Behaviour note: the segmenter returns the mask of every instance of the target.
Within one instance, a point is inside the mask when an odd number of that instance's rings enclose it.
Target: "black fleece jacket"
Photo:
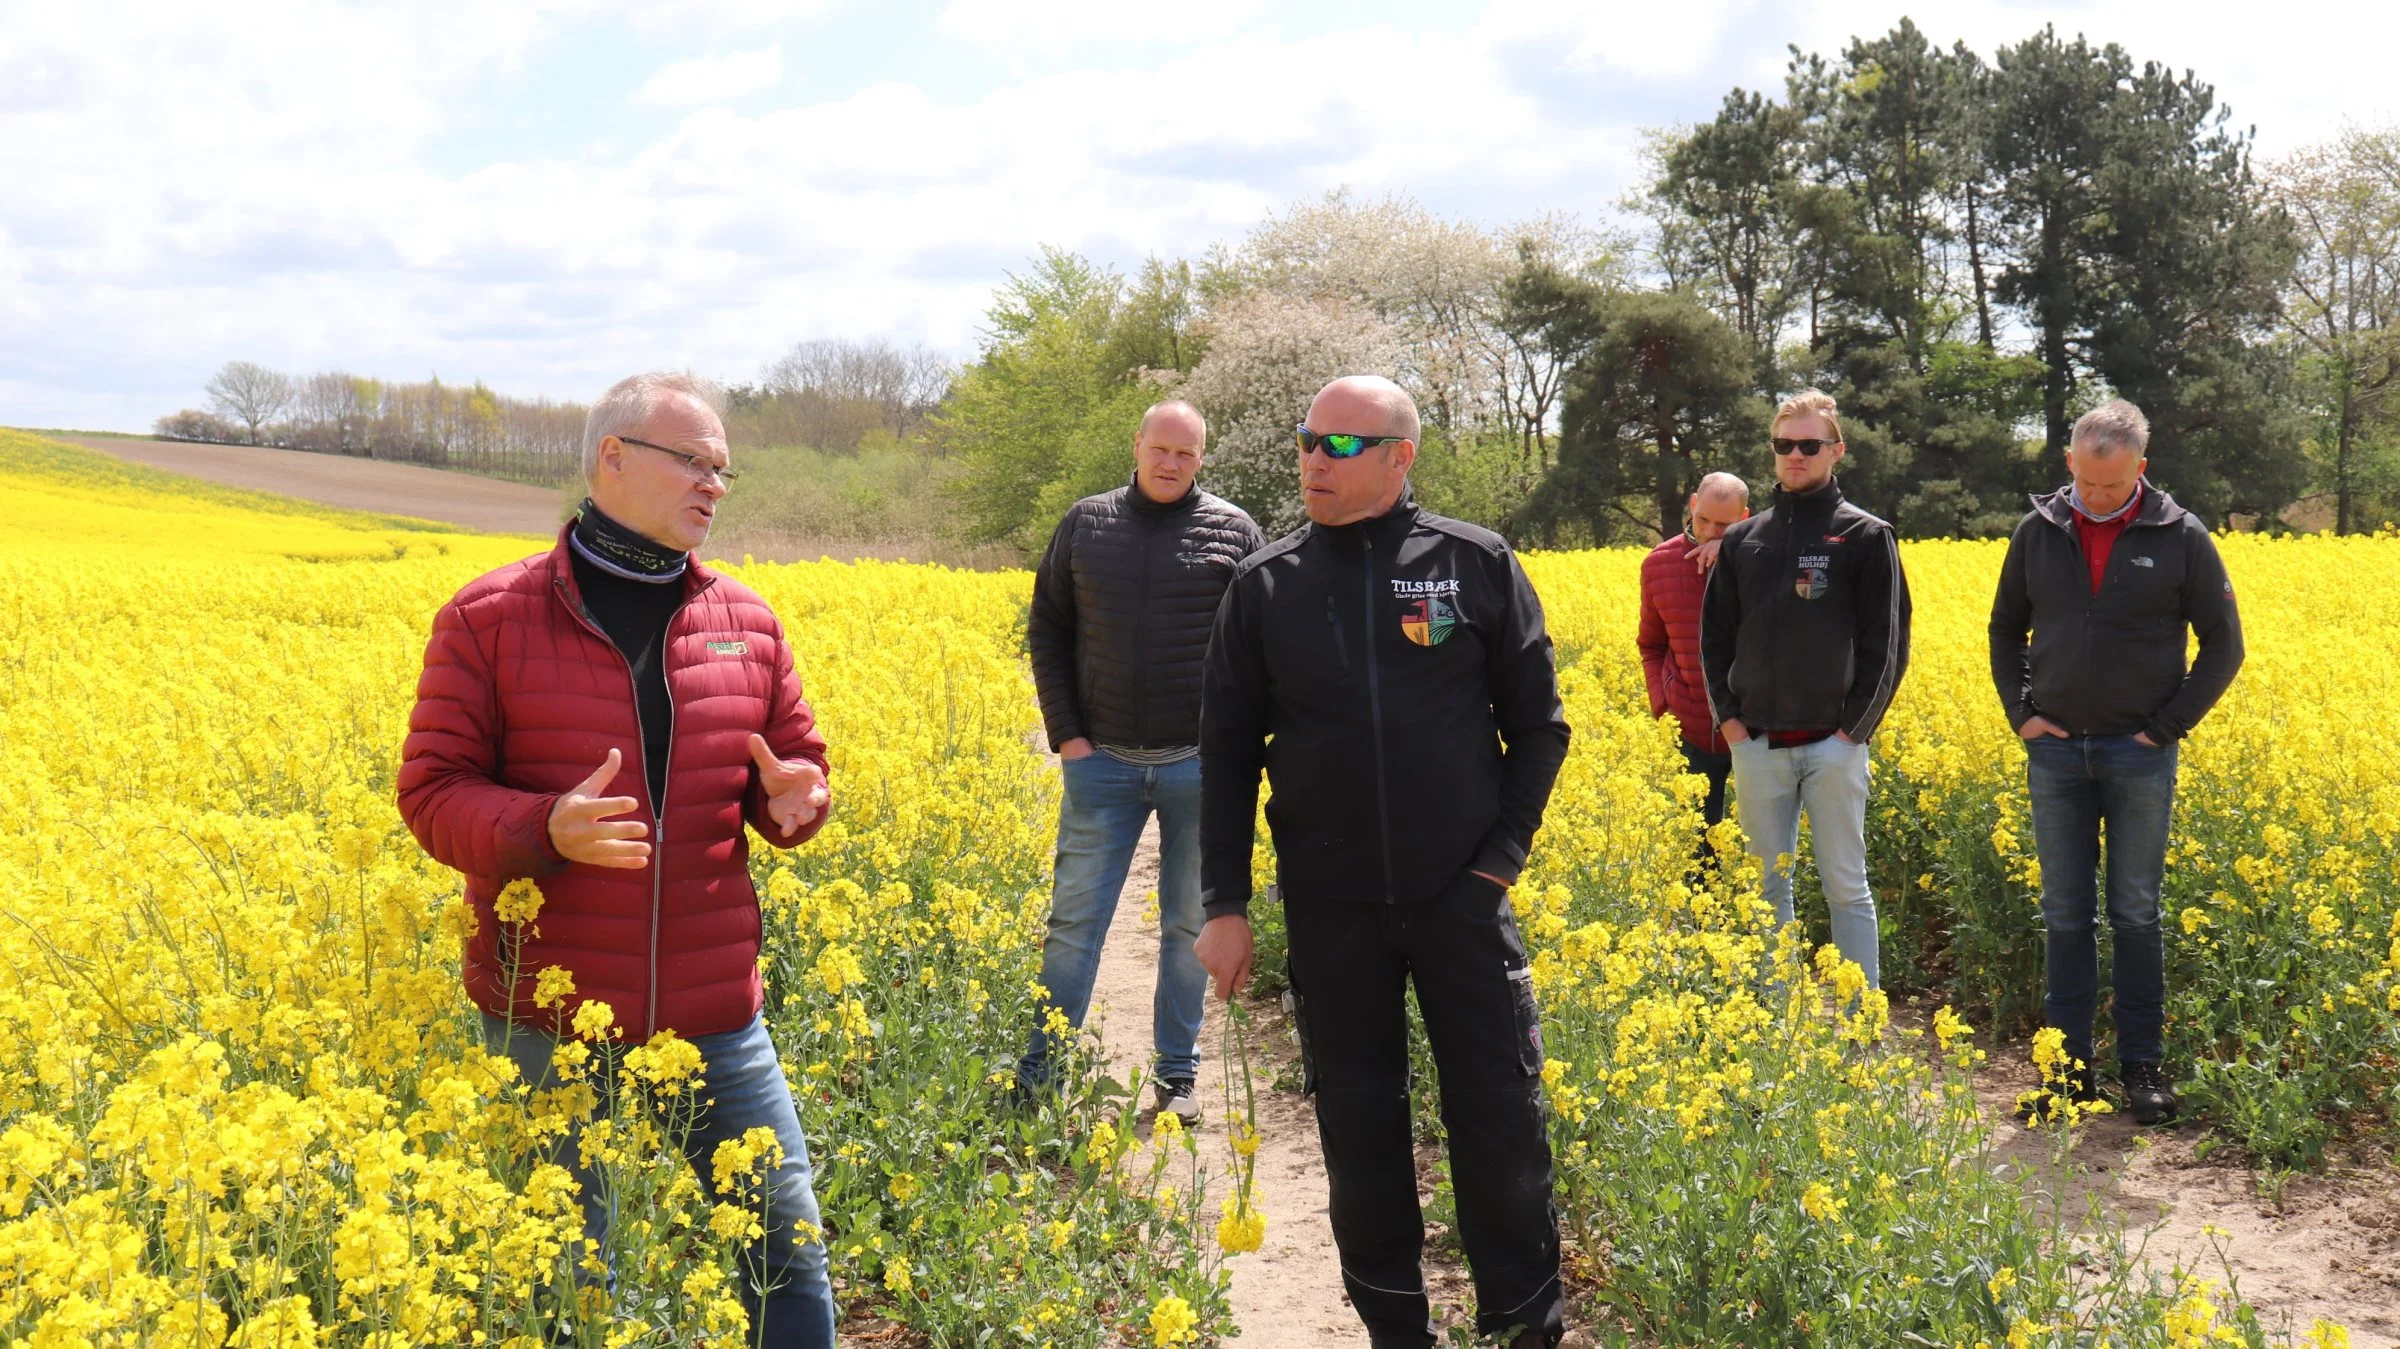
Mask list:
[[[2207,528],[2166,493],[2145,484],[2142,505],[2112,547],[2096,596],[2066,488],[2038,498],[2011,536],[1987,631],[1993,680],[2014,728],[2040,714],[2074,735],[2144,734],[2162,746],[2189,733],[2228,688],[2244,660],[2245,648],[2233,588]],[[2199,638],[2198,659],[2186,667],[2187,629]]]
[[[1241,559],[1265,545],[1264,533],[1240,507],[1194,487],[1172,504],[1155,501],[1131,484],[1081,500],[1063,516],[1038,566],[1026,637],[1039,699],[1052,749],[1078,737],[1128,748],[1157,749],[1198,743],[1201,667],[1218,602]]]
[[[1286,902],[1366,901],[1411,904],[1428,901],[1470,869],[1513,878],[1523,866],[1570,739],[1540,601],[1506,542],[1489,530],[1422,511],[1406,496],[1384,516],[1336,528],[1306,525],[1246,560],[1226,593],[1209,646],[1201,717],[1203,906],[1208,917],[1243,912],[1252,894],[1250,869],[1261,768],[1273,788],[1266,810]]]
[[[1715,723],[1740,719],[1749,731],[1841,732],[1861,744],[1875,734],[1899,686],[1909,657],[1911,602],[1891,526],[1845,500],[1835,479],[1798,495],[1777,488],[1769,509],[1729,528],[1703,594],[1701,661]]]

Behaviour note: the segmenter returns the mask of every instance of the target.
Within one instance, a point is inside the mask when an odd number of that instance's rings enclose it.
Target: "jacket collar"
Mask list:
[[[1837,475],[1830,476],[1824,483],[1813,489],[1796,493],[1788,491],[1779,485],[1773,489],[1771,500],[1774,507],[1796,515],[1830,515],[1844,500]]]
[[[576,523],[570,519],[562,527],[551,551],[545,561],[552,587],[565,595],[575,613],[582,614],[582,602],[572,563],[572,549],[569,541]],[[703,565],[695,553],[690,555],[682,577],[684,602],[688,602],[716,583],[719,574]]]
[[[1384,548],[1395,546],[1413,527],[1421,512],[1413,497],[1413,487],[1404,485],[1400,495],[1391,508],[1384,513],[1340,526],[1310,525],[1312,532],[1321,535],[1338,548],[1352,552],[1361,551],[1368,542]]]
[[[1186,492],[1173,501],[1162,503],[1153,499],[1140,488],[1137,474],[1130,475],[1124,490],[1128,505],[1136,512],[1155,515],[1179,514],[1190,510],[1198,504],[1200,492],[1196,479],[1187,486]]]
[[[2138,509],[2126,523],[2127,528],[2174,524],[2188,514],[2169,494],[2150,483],[2145,476],[2138,485],[2143,498]],[[2063,486],[2048,493],[2034,495],[2031,500],[2034,511],[2061,529],[2074,529],[2076,512],[2069,499],[2068,489]]]

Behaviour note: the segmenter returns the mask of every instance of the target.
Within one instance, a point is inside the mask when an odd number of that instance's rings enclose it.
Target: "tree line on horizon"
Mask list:
[[[2047,29],[1986,59],[1963,44],[1942,48],[1907,20],[1828,56],[1793,50],[1781,92],[1731,90],[1711,121],[1652,135],[1626,227],[1592,228],[1558,215],[1490,229],[1443,218],[1404,198],[1304,201],[1197,259],[1151,259],[1130,276],[1052,248],[995,290],[978,351],[966,365],[880,341],[806,341],[731,392],[727,430],[742,447],[800,446],[839,457],[894,450],[929,466],[960,541],[1032,553],[1068,503],[1121,482],[1140,409],[1168,395],[1194,401],[1212,427],[1205,483],[1279,532],[1300,520],[1290,430],[1317,386],[1343,372],[1391,372],[1418,398],[1426,428],[1414,484],[1426,504],[1546,547],[1650,541],[1673,532],[1698,477],[1719,468],[1767,483],[1766,421],[1776,400],[1801,387],[1825,388],[1844,408],[1844,491],[1915,538],[2004,534],[2032,492],[2055,485],[2073,417],[2113,395],[2133,399],[2152,418],[2151,477],[2218,526],[2373,530],[2400,510],[2400,129],[2359,129],[2270,165],[2253,164],[2252,137],[2197,77]],[[413,460],[553,483],[573,476],[580,406],[508,399],[477,386],[387,384],[332,373],[296,379],[235,362],[208,386],[214,411],[162,419],[159,431]]]

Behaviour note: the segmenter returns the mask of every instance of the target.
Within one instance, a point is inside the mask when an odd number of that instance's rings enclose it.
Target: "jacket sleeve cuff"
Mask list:
[[[1221,917],[1247,917],[1251,897],[1245,894],[1238,897],[1205,897],[1202,907],[1204,922]]]
[[[2172,744],[2184,737],[2183,733],[2172,726],[2154,717],[2144,725],[2144,734],[2154,743],[2161,746]]]
[[[1468,870],[1506,879],[1513,884],[1521,875],[1525,858],[1522,851],[1512,850],[1507,844],[1497,841],[1487,841],[1468,864]]]

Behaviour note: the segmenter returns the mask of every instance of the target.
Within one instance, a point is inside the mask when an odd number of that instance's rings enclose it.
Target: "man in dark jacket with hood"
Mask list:
[[[1868,745],[1898,689],[1908,659],[1911,607],[1892,527],[1843,498],[1834,470],[1846,452],[1833,398],[1808,389],[1783,403],[1769,427],[1778,484],[1769,509],[1728,529],[1704,596],[1700,650],[1712,713],[1731,745],[1738,815],[1751,851],[1767,867],[1762,889],[1781,927],[1794,920],[1791,873],[1776,860],[1797,854],[1799,815],[1806,812],[1835,945],[1874,988],[1880,985],[1878,918],[1866,868],[1865,817],[1869,783]]]
[[[1148,409],[1135,435],[1135,471],[1128,485],[1076,502],[1059,524],[1037,570],[1027,636],[1044,720],[1064,778],[1055,881],[1041,976],[1051,1007],[1070,1027],[1080,1027],[1087,1012],[1104,943],[1140,834],[1153,811],[1160,821],[1159,970],[1153,1008],[1156,1104],[1192,1122],[1200,1114],[1195,1086],[1206,977],[1193,950],[1200,926],[1200,670],[1218,603],[1240,560],[1265,544],[1263,533],[1242,509],[1197,487],[1207,428],[1192,404],[1170,400]],[[1027,1091],[1048,1083],[1059,1036],[1047,1009],[1019,1066],[1018,1080]]]
[[[2163,1064],[2164,945],[2159,904],[2178,761],[2178,745],[2229,687],[2245,656],[2233,589],[2206,526],[2143,478],[2149,424],[2135,405],[2117,399],[2078,420],[2066,455],[2071,484],[2035,501],[2012,535],[1988,626],[1992,674],[2006,714],[2024,741],[2046,932],[2045,1022],[2065,1033],[2064,1051],[2075,1061],[2066,1090],[2078,1102],[2096,1101],[2092,1036],[2099,977],[2096,938],[2102,834],[2106,833],[2106,898],[2114,940],[2113,1003],[2122,1081],[2135,1121],[2149,1125],[2172,1117],[2180,1104]],[[2047,1091],[2027,1101],[2028,1112],[2046,1115],[2055,1105]],[[2199,638],[2198,658],[2186,669],[2187,630]]]
[[[1303,501],[1311,522],[1246,560],[1226,593],[1209,647],[1202,719],[1204,927],[1198,953],[1225,997],[1235,995],[1251,970],[1251,860],[1260,771],[1265,771],[1304,1064],[1304,1091],[1314,1092],[1344,1285],[1375,1346],[1432,1346],[1410,1115],[1406,989],[1413,982],[1438,1071],[1462,1243],[1477,1286],[1481,1333],[1516,1331],[1512,1346],[1556,1344],[1564,1311],[1541,1072],[1544,1064],[1532,975],[1509,901],[1568,745],[1541,603],[1507,544],[1491,531],[1422,511],[1407,494],[1420,420],[1406,393],[1386,378],[1346,377],[1320,391],[1298,433]]]

